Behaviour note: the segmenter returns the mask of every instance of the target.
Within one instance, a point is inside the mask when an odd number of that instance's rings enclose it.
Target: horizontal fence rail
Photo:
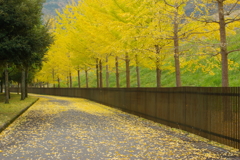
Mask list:
[[[240,88],[238,87],[225,88],[203,87],[181,87],[177,88],[100,88],[28,88],[29,93],[74,97],[86,98],[106,105],[124,110],[156,121],[163,124],[190,132],[214,141],[240,149]],[[17,91],[17,88],[11,88],[11,91]]]

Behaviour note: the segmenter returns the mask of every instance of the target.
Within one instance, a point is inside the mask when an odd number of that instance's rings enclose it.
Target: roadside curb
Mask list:
[[[0,133],[5,129],[12,123],[20,116],[26,111],[34,104],[40,99],[38,98],[28,106],[21,111],[9,121],[2,126],[0,126]]]

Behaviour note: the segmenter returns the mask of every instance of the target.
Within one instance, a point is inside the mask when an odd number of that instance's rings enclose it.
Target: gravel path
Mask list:
[[[173,131],[167,127],[139,117],[99,104],[84,99],[47,96],[40,96],[40,100],[21,116],[12,124],[0,134],[0,160],[7,160],[24,159],[41,160],[58,159],[65,160],[69,159],[92,160],[124,159],[128,160],[143,159],[208,159],[240,159],[240,158],[232,153],[220,148],[214,147],[204,142],[200,142],[206,147],[200,147],[190,141],[188,136],[188,141],[182,139],[184,134]],[[208,148],[216,148],[214,152]]]

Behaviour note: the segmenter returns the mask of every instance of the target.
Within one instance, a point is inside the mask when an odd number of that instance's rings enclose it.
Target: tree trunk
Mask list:
[[[98,58],[96,60],[96,74],[97,84],[97,88],[99,88],[99,71]]]
[[[157,77],[156,75],[157,81],[157,88],[160,88],[161,86],[161,72],[162,74],[161,68],[160,70],[157,66],[156,69],[156,73]]]
[[[8,72],[8,64],[6,64],[5,73],[5,103],[8,104],[9,102],[9,78],[8,75],[9,77]]]
[[[126,87],[129,88],[130,88],[130,62],[128,53],[125,54],[126,69]]]
[[[66,79],[67,77],[66,84],[69,89],[69,83],[68,76],[67,75]]]
[[[60,85],[60,78],[58,76],[58,88],[62,87]]]
[[[72,89],[72,76],[70,71],[69,76],[70,89],[71,87]]]
[[[21,78],[22,76],[21,83],[21,100],[24,100],[25,98],[25,69],[22,69],[22,74]]]
[[[10,88],[8,92],[9,99],[11,99]]]
[[[226,26],[224,14],[224,6],[223,1],[218,1],[218,7],[219,23],[220,39],[221,45],[220,43],[221,50],[222,76],[222,85],[224,93],[230,93],[228,77],[228,56],[227,45],[226,30]],[[231,101],[229,96],[223,96],[223,117],[224,121],[231,121],[232,119],[232,114]]]
[[[159,45],[155,45],[156,53],[156,76],[157,88],[160,88],[161,86],[161,76],[160,61],[160,57],[159,59],[160,53],[160,49]]]
[[[53,84],[53,88],[55,88],[55,73],[53,68],[52,72]]]
[[[180,67],[179,52],[179,38],[178,34],[179,30],[178,18],[178,14],[176,11],[175,15],[174,24],[174,53],[175,67],[176,81],[176,85],[177,87],[181,87],[181,80]]]
[[[219,20],[220,34],[220,38],[221,46],[220,44],[221,50],[221,56],[222,72],[222,87],[229,87],[228,72],[228,57],[227,48],[226,31],[226,26],[224,14],[224,5],[222,0],[220,1],[218,1],[218,8]]]
[[[17,93],[19,96],[20,85],[19,81],[17,86],[18,90],[17,88]]]
[[[25,72],[25,98],[29,97],[28,96],[28,67],[26,67]]]
[[[78,69],[77,73],[78,71],[78,87],[81,88],[81,83],[80,74],[80,70]]]
[[[3,93],[3,81],[4,81],[2,77],[1,82],[1,84],[0,88],[1,86],[1,91],[0,92]],[[4,77],[4,76],[3,75],[3,77]]]
[[[228,68],[228,56],[227,47],[226,30],[226,26],[224,14],[224,5],[222,0],[218,1],[218,12],[219,16],[220,38],[221,57],[222,71],[222,87],[226,87],[225,88],[223,88],[224,93],[229,93],[230,90],[227,87],[229,87]],[[223,115],[224,121],[231,121],[233,116],[232,114],[231,101],[229,96],[224,96],[223,99],[223,111],[224,109]]]
[[[140,75],[139,64],[138,55],[135,55],[136,66],[137,80],[137,87],[140,87]]]
[[[108,55],[106,58],[106,87],[109,87],[109,72],[108,59]]]
[[[118,62],[119,64],[118,60],[118,56],[115,57],[115,61],[116,75],[116,87],[119,88],[120,88],[119,74],[119,66]]]
[[[86,88],[88,88],[88,72],[86,68],[85,72],[86,84]]]
[[[99,87],[102,88],[103,86],[103,82],[102,69],[102,62],[103,61],[99,60]]]

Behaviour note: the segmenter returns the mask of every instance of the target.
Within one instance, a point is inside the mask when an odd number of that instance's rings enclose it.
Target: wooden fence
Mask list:
[[[178,88],[100,88],[29,88],[29,93],[33,93],[51,95],[85,98],[94,101],[132,113],[151,119],[163,124],[190,132],[220,143],[225,144],[240,149],[240,88],[236,87],[227,88],[201,87],[182,87]],[[16,91],[18,88],[12,88],[11,91]]]

